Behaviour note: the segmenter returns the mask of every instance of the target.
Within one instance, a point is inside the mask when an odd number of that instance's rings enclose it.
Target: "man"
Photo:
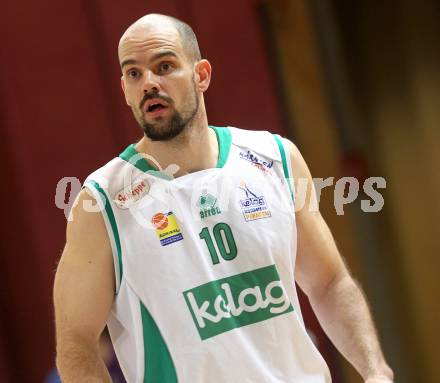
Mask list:
[[[197,41],[190,27],[178,20],[167,16],[152,14],[142,18],[129,27],[120,40],[119,57],[122,73],[121,81],[126,101],[144,132],[144,138],[88,177],[72,211],[72,218],[67,227],[67,241],[56,275],[54,291],[57,335],[57,365],[63,382],[111,381],[98,351],[99,336],[107,323],[121,367],[128,382],[330,382],[330,374],[323,359],[307,335],[302,319],[295,286],[295,280],[309,297],[311,304],[328,336],[368,383],[392,382],[393,374],[384,360],[365,298],[345,267],[331,234],[320,214],[306,206],[295,214],[293,209],[294,197],[288,178],[307,178],[309,182],[308,198],[313,192],[311,175],[297,148],[290,142],[267,132],[251,132],[233,128],[208,127],[203,95],[210,83],[211,67],[208,61],[201,59]]]

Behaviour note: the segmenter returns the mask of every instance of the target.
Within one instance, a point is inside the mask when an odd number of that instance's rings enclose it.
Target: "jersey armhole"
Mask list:
[[[115,276],[115,294],[118,294],[121,283],[123,273],[122,258],[120,238],[115,217],[109,200],[105,192],[97,182],[92,180],[86,180],[83,187],[90,191],[97,202],[104,219],[105,224],[109,240],[111,245]]]
[[[291,203],[294,204],[295,200],[292,169],[291,159],[289,150],[286,148],[283,142],[283,138],[276,134],[273,134],[274,137],[279,149],[281,157],[284,177],[288,185],[290,196]]]

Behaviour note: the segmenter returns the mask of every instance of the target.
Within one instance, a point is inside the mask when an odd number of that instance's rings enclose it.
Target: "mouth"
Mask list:
[[[145,112],[149,115],[154,116],[161,114],[167,109],[168,109],[168,105],[165,101],[158,99],[154,99],[147,101],[144,108]]]

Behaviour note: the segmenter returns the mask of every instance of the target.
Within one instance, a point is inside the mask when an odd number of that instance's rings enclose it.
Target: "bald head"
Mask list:
[[[197,39],[194,32],[190,26],[184,22],[176,18],[170,16],[158,14],[148,14],[134,22],[125,32],[122,36],[119,42],[118,50],[120,61],[121,59],[121,51],[126,41],[138,35],[138,34],[156,30],[172,31],[172,30],[176,31],[179,37],[181,45],[186,56],[190,62],[195,62],[201,60],[201,55]]]

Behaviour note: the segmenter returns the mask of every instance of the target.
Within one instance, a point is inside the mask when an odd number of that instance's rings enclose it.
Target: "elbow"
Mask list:
[[[90,363],[99,359],[99,346],[98,342],[91,342],[80,337],[69,336],[57,337],[56,354],[55,362],[58,371],[61,378],[69,376],[78,372],[82,367],[86,366]]]

